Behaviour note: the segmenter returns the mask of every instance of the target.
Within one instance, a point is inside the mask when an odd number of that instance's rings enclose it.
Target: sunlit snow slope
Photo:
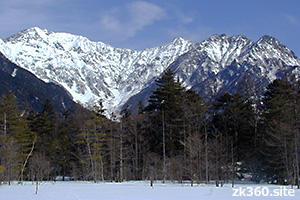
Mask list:
[[[20,32],[0,42],[0,51],[13,62],[22,67],[28,70],[46,82],[53,82],[61,85],[73,96],[74,100],[83,103],[92,100],[102,99],[105,103],[108,113],[120,111],[119,109],[131,96],[136,94],[144,88],[174,61],[181,55],[191,49],[194,44],[190,41],[179,38],[174,39],[171,43],[159,47],[147,49],[141,51],[116,48],[101,42],[93,42],[84,37],[65,33],[55,33],[35,27]]]
[[[264,87],[276,78],[278,78],[280,73],[291,66],[294,73],[299,73],[300,61],[293,52],[275,38],[268,36],[264,36],[255,42],[242,35],[229,37],[225,35],[214,35],[198,44],[181,38],[176,38],[168,44],[158,47],[146,49],[142,51],[116,48],[101,42],[93,42],[84,37],[65,33],[55,33],[35,27],[20,32],[0,42],[0,50],[8,59],[31,72],[44,81],[56,83],[62,86],[72,95],[74,100],[83,103],[93,100],[103,99],[108,117],[113,111],[116,115],[125,103],[136,104],[139,100],[146,101],[156,78],[161,75],[165,69],[170,68],[176,72],[176,77],[185,87],[194,89],[203,96],[209,98],[214,95],[235,90],[237,85],[241,85],[247,75],[253,81],[257,80],[263,83],[259,87]]]

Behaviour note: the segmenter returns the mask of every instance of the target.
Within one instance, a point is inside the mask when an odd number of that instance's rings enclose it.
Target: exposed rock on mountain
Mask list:
[[[13,92],[17,99],[20,104],[27,108],[36,110],[41,112],[42,106],[46,99],[49,99],[55,108],[59,112],[63,112],[69,109],[74,108],[75,104],[70,96],[65,89],[60,86],[53,83],[46,83],[39,79],[34,75],[26,70],[12,63],[0,52],[0,95],[7,95],[9,91]]]
[[[84,37],[65,33],[55,33],[35,27],[20,32],[0,42],[0,51],[14,63],[31,72],[44,81],[58,84],[64,87],[72,96],[74,100],[84,103],[90,100],[103,99],[107,112],[119,112],[125,103],[132,104],[136,103],[140,100],[146,101],[151,92],[155,87],[155,80],[165,69],[170,68],[176,72],[176,77],[185,87],[194,89],[207,99],[220,93],[237,91],[237,86],[245,83],[245,77],[251,81],[257,83],[262,88],[279,76],[280,72],[289,67],[294,73],[298,73],[298,68],[300,61],[293,52],[275,38],[268,36],[263,36],[256,43],[241,35],[229,37],[225,35],[215,35],[198,44],[181,38],[176,38],[171,42],[163,46],[147,49],[141,51],[116,48],[101,42],[93,42]]]
[[[195,47],[185,54],[179,57],[169,68],[176,72],[177,79],[186,87],[194,90],[201,94],[201,96],[208,100],[217,95],[227,92],[236,92],[247,84],[253,84],[262,91],[267,85],[275,79],[280,77],[283,71],[288,70],[294,73],[299,74],[300,61],[293,52],[284,45],[279,42],[276,38],[268,36],[264,36],[254,43],[245,36],[238,36],[228,37],[224,35],[214,35],[210,38],[200,43],[195,45]],[[136,102],[142,101],[145,105],[148,96],[155,87],[154,83],[137,95],[132,97],[127,103],[131,105],[136,105]]]
[[[92,99],[103,99],[108,112],[116,111],[122,105],[132,96],[138,93],[144,88],[148,87],[149,81],[154,79],[158,76],[174,61],[181,55],[192,49],[194,44],[190,41],[179,38],[174,39],[172,42],[166,45],[141,51],[115,48],[100,42],[93,42],[82,36],[77,36],[66,33],[55,33],[35,27],[20,32],[4,40],[4,45],[0,46],[0,51],[5,55],[13,62],[35,74],[39,78],[46,82],[50,82],[60,84],[73,96],[74,100],[84,103]]]

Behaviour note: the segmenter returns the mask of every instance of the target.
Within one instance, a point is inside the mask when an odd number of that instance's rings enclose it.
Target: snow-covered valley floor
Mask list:
[[[35,199],[42,200],[104,200],[108,199],[111,200],[206,200],[210,199],[217,200],[230,200],[234,199],[238,200],[245,199],[268,199],[272,200],[283,199],[300,199],[300,190],[293,189],[289,186],[259,185],[246,185],[244,184],[236,185],[234,190],[228,185],[217,188],[213,185],[195,185],[191,187],[187,184],[169,183],[163,184],[160,182],[154,182],[154,186],[152,189],[148,181],[142,181],[138,182],[112,183],[71,182],[42,182],[39,187],[38,194],[35,194],[35,185],[30,182],[27,182],[22,186],[16,183],[10,185],[0,185],[0,200],[31,200]]]

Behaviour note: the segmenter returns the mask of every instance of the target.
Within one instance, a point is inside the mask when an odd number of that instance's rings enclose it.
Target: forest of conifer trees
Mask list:
[[[299,185],[299,149],[300,83],[291,78],[276,80],[266,88],[264,95],[260,95],[260,90],[246,83],[236,94],[225,94],[216,96],[209,102],[204,101],[196,92],[184,88],[174,77],[174,72],[168,70],[157,81],[157,88],[152,94],[146,106],[140,103],[137,111],[131,112],[129,105],[120,113],[112,113],[109,120],[104,114],[105,110],[101,100],[95,104],[83,105],[77,104],[75,109],[60,113],[56,112],[50,101],[45,101],[42,110],[38,112],[19,106],[14,94],[9,93],[0,99],[0,183],[8,183],[14,180],[22,181],[27,180],[55,180],[58,176],[63,179],[99,181],[152,180],[168,180],[183,181],[188,180],[192,183],[207,183],[213,180],[217,186],[245,179],[257,182],[264,181],[281,184]]]

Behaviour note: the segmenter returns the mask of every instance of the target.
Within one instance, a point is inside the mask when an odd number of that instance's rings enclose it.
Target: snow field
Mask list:
[[[200,200],[207,200],[211,199],[216,200],[230,200],[234,199],[239,200],[248,199],[268,199],[272,200],[285,199],[300,199],[300,190],[292,190],[294,196],[289,196],[287,191],[291,189],[290,186],[258,185],[247,185],[243,184],[235,186],[235,190],[244,191],[245,193],[237,192],[238,196],[233,196],[235,191],[228,185],[217,188],[213,185],[195,185],[191,188],[189,184],[168,183],[164,184],[160,182],[154,182],[154,186],[152,189],[149,182],[145,181],[137,182],[113,183],[102,183],[80,182],[42,182],[39,186],[38,195],[35,194],[35,185],[30,182],[25,182],[23,186],[16,183],[10,185],[0,185],[0,200],[32,200],[36,199],[41,200],[104,200],[108,199],[111,200]],[[244,196],[252,193],[249,189],[257,189],[257,193],[253,192],[253,196]],[[262,191],[269,192],[268,196],[259,195]],[[280,193],[274,193],[275,190],[282,192]],[[277,197],[273,195],[278,194]]]

